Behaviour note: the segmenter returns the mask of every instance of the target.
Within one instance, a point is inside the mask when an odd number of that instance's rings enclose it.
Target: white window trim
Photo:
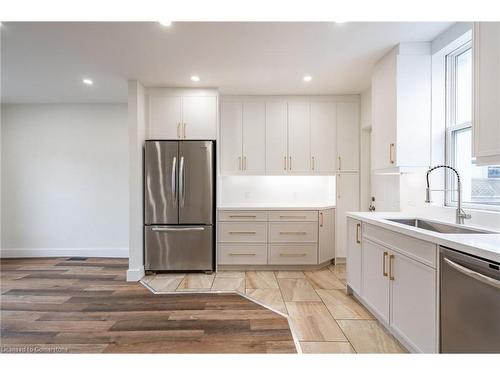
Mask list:
[[[453,133],[459,130],[470,128],[472,129],[472,121],[459,124],[455,124],[454,118],[455,114],[455,104],[451,101],[455,99],[455,95],[449,94],[455,91],[455,74],[454,70],[455,64],[450,63],[449,56],[455,57],[466,51],[472,47],[472,41],[468,40],[457,48],[451,51],[446,51],[444,64],[445,72],[445,94],[446,98],[445,101],[446,105],[445,114],[445,156],[444,158],[445,164],[453,166],[455,164],[453,159],[455,154],[454,149],[454,142],[452,141]],[[457,207],[457,202],[452,199],[453,195],[453,191],[448,191],[450,189],[456,189],[456,177],[454,173],[445,173],[444,187],[447,191],[443,194],[445,207]],[[462,207],[465,208],[487,211],[500,211],[500,207],[495,205],[473,203],[467,202],[462,202]]]

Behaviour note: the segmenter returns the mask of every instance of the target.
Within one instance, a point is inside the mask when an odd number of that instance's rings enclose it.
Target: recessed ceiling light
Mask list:
[[[85,78],[81,80],[83,81],[82,82],[86,85],[93,85],[93,81],[91,79]]]
[[[194,76],[191,76],[191,80],[195,82],[196,82],[200,81],[200,77],[196,75],[192,75]]]
[[[165,27],[169,27],[173,24],[172,23],[171,21],[159,21],[160,25],[164,26]]]
[[[306,82],[310,82],[312,80],[312,76],[308,75],[307,75],[303,77],[303,81]]]

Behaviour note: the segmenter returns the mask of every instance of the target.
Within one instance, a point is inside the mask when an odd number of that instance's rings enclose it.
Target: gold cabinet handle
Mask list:
[[[177,137],[180,138],[181,138],[180,132],[180,128],[181,124],[179,122],[177,125]]]
[[[284,170],[288,169],[287,168],[287,158],[288,157],[284,156]]]
[[[393,164],[395,163],[394,156],[394,154],[395,144],[393,143],[390,144],[390,149],[389,153],[390,163]]]
[[[183,137],[185,140],[186,136],[186,123],[184,123],[183,126]]]
[[[383,255],[383,276],[388,276],[386,269],[386,260],[388,253],[389,252],[384,252]]]
[[[229,253],[230,256],[256,256],[256,254],[254,253]]]
[[[323,219],[324,221],[323,217],[323,213],[321,212],[319,213],[320,217],[320,227],[323,227]]]
[[[238,158],[238,170],[242,170],[242,160],[241,156],[239,157]]]
[[[313,155],[312,157],[312,171],[316,170],[315,169],[315,159]]]
[[[394,280],[393,267],[393,261],[395,257],[392,253],[389,258],[389,278],[390,280]]]
[[[338,170],[340,171],[342,169],[341,166],[341,157],[339,154],[338,159]]]
[[[228,217],[233,218],[256,218],[256,215],[231,215]]]
[[[250,235],[254,235],[257,233],[254,231],[230,231],[229,234],[233,235],[242,234]]]
[[[358,244],[361,243],[360,236],[359,237],[360,233],[360,230],[361,224],[357,223],[359,224],[356,224],[356,241]]]
[[[279,234],[282,235],[306,235],[307,233],[308,232],[294,231],[285,231],[281,232],[280,230]]]
[[[243,156],[243,169],[246,170],[247,168],[246,156]]]
[[[278,217],[283,218],[289,218],[304,219],[306,218],[306,216],[290,215],[281,215]]]
[[[293,157],[289,156],[289,170],[292,170],[292,158]]]
[[[308,254],[306,253],[280,253],[280,256],[283,257],[304,257]]]

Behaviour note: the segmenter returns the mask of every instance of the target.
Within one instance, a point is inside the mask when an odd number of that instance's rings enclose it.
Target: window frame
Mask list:
[[[445,164],[455,167],[455,148],[456,144],[455,139],[457,132],[468,129],[472,130],[472,110],[470,121],[459,124],[455,124],[456,108],[456,58],[460,55],[468,50],[472,50],[472,40],[468,40],[457,48],[445,55],[445,94],[446,98],[445,101],[446,105],[445,114],[445,153],[444,158]],[[444,206],[451,207],[457,207],[457,203],[454,199],[456,186],[456,175],[447,170],[445,173],[445,181]],[[500,211],[500,206],[488,204],[466,202],[462,202],[462,207],[466,208],[490,211]]]

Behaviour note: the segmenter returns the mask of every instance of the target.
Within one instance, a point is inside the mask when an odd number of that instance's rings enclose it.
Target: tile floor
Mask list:
[[[143,281],[156,292],[215,291],[237,291],[247,296],[289,316],[294,331],[300,343],[303,353],[401,353],[406,351],[395,338],[388,333],[363,306],[352,297],[346,294],[345,279],[345,265],[331,265],[320,270],[303,272],[297,271],[249,271],[245,272],[235,271],[222,271],[211,275],[199,274],[159,274],[144,277]]]

